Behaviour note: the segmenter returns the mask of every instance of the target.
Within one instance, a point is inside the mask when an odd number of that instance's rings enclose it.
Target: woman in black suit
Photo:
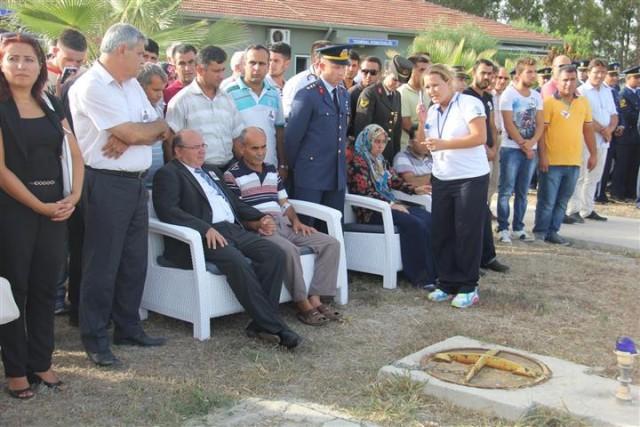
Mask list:
[[[44,53],[35,38],[19,33],[5,33],[0,37],[0,275],[9,280],[14,298],[20,310],[20,318],[0,327],[0,344],[7,383],[6,391],[14,398],[27,399],[35,396],[30,384],[39,383],[51,388],[58,388],[62,383],[50,366],[54,345],[54,304],[56,280],[64,263],[66,223],[80,197],[84,170],[82,157],[57,100],[43,95],[43,88],[47,80],[47,71]],[[65,132],[68,136],[73,166],[72,192],[63,198],[63,186],[61,156]]]

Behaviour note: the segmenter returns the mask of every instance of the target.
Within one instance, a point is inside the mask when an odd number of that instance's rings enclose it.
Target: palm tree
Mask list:
[[[179,10],[182,0],[5,0],[5,6],[14,11],[11,20],[12,25],[54,40],[65,28],[72,28],[81,32],[88,38],[90,55],[95,56],[102,36],[108,27],[116,23],[125,22],[134,25],[147,36],[153,39],[164,49],[174,42],[187,42],[195,45],[212,44],[225,48],[231,48],[246,44],[249,32],[246,26],[234,20],[224,19],[211,24],[205,20],[192,23],[183,22]]]
[[[457,44],[454,40],[431,39],[423,36],[419,36],[415,38],[410,49],[411,53],[424,52],[428,52],[433,63],[437,63],[446,64],[452,66],[462,65],[466,70],[470,70],[478,59],[482,58],[491,60],[497,53],[497,49],[488,49],[478,53],[473,49],[465,48],[465,38],[461,39]]]

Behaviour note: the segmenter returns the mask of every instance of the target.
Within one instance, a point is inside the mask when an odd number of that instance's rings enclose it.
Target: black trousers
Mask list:
[[[227,276],[227,280],[234,294],[256,326],[271,333],[276,333],[288,328],[278,314],[278,307],[285,271],[285,254],[278,246],[255,233],[247,231],[239,225],[225,222],[212,225],[216,230],[225,237],[229,245],[212,249],[207,248],[206,239],[203,243],[205,259],[212,262]]]
[[[148,195],[143,179],[125,177],[108,174],[90,169],[86,169],[83,199],[85,229],[82,258],[82,277],[79,308],[81,337],[86,350],[90,352],[101,352],[107,350],[110,346],[107,327],[110,318],[114,320],[115,332],[124,336],[132,336],[142,332],[138,312],[143,291],[147,268],[148,232],[148,211],[147,203]]]
[[[489,174],[483,176],[471,178],[445,181],[432,177],[432,230],[433,248],[436,260],[436,265],[440,282],[439,287],[442,291],[451,294],[472,292],[478,285],[479,273],[482,251],[484,229],[486,225],[485,220],[487,213],[487,195],[489,180]]]
[[[68,295],[70,306],[69,316],[73,319],[78,320],[79,316],[80,290],[82,275],[82,251],[84,235],[84,229],[83,206],[81,201],[68,221],[68,238],[69,256]]]
[[[14,202],[0,206],[0,275],[10,281],[12,293],[20,312],[19,318],[5,325],[0,325],[0,345],[5,374],[9,377],[23,377],[29,372],[42,372],[50,369],[54,344],[54,314],[56,283],[62,272],[66,253],[64,248],[67,229],[65,222],[53,222],[48,218],[37,214],[25,206]],[[59,200],[61,196],[51,197],[49,201]],[[61,188],[56,191],[61,194]]]
[[[497,254],[496,253],[493,235],[491,219],[491,212],[488,204],[485,216],[483,236],[482,241],[482,247],[481,266],[484,267],[496,259]]]
[[[640,144],[616,144],[615,164],[613,174],[611,195],[621,199],[628,198],[635,198],[638,169],[640,162]]]

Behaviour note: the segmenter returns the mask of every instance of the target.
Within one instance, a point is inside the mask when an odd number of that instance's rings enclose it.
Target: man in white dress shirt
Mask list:
[[[587,168],[587,151],[583,150],[583,162],[573,196],[569,201],[567,209],[568,222],[583,223],[585,218],[598,221],[608,220],[594,211],[595,193],[603,171],[612,135],[618,124],[618,118],[617,111],[611,90],[603,84],[604,79],[607,74],[608,65],[606,61],[597,58],[590,61],[588,68],[588,80],[578,88],[578,92],[588,100],[592,111],[593,123],[597,148],[597,162],[595,168],[589,172]]]
[[[121,364],[111,351],[107,327],[111,318],[114,323],[114,344],[148,346],[162,345],[165,339],[148,337],[141,327],[138,313],[146,275],[148,222],[147,191],[144,184],[144,177],[151,164],[151,145],[169,136],[169,127],[156,113],[136,78],[142,64],[146,37],[130,24],[115,24],[107,30],[100,47],[101,55],[89,71],[82,75],[70,90],[69,96],[75,131],[86,165],[84,197],[85,234],[83,252],[83,273],[80,298],[80,326],[82,343],[90,359],[99,366],[115,366]]]

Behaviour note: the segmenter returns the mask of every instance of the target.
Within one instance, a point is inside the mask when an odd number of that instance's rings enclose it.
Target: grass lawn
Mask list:
[[[203,343],[191,338],[191,329],[181,322],[152,314],[144,326],[150,334],[169,337],[167,346],[157,349],[114,347],[114,351],[126,364],[125,369],[113,371],[96,368],[87,360],[80,343],[78,331],[68,326],[66,317],[56,318],[56,350],[53,363],[67,386],[63,393],[41,393],[29,402],[20,402],[0,393],[0,426],[147,425],[175,425],[218,408],[227,407],[246,397],[304,400],[331,406],[356,417],[391,426],[456,425],[509,425],[504,421],[420,395],[419,388],[407,381],[376,382],[378,368],[431,344],[458,334],[592,366],[598,374],[614,379],[616,372],[612,349],[617,335],[629,335],[639,341],[640,255],[607,252],[591,249],[553,247],[541,242],[518,243],[508,246],[498,245],[499,257],[513,268],[509,274],[490,273],[481,280],[480,305],[467,310],[457,310],[444,303],[429,303],[423,292],[412,289],[403,280],[396,291],[383,290],[380,277],[350,273],[351,301],[344,309],[347,322],[316,328],[298,323],[290,306],[281,306],[287,322],[307,339],[296,352],[282,351],[244,337],[243,329],[249,319],[243,314],[213,320],[213,338]],[[522,424],[533,425],[581,425],[564,414],[538,414]],[[640,382],[640,370],[635,370],[635,383]]]

